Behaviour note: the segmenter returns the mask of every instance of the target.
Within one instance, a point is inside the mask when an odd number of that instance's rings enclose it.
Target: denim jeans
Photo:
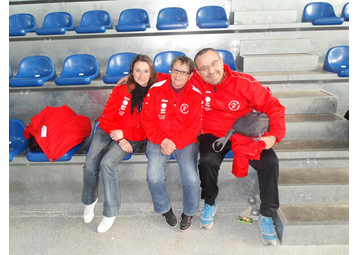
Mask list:
[[[189,216],[193,216],[197,214],[199,209],[199,182],[197,166],[198,146],[195,142],[180,150],[176,149],[173,153],[179,167],[181,178],[181,182],[183,189],[183,213]],[[163,155],[161,152],[161,146],[148,141],[146,149],[148,159],[147,180],[152,198],[155,212],[161,214],[165,213],[170,210],[171,206],[170,201],[165,182],[165,168],[171,155]]]
[[[129,154],[122,150],[117,142],[112,140],[110,136],[105,131],[100,128],[98,128],[94,135],[86,160],[83,170],[83,182],[82,201],[86,206],[91,204],[98,198],[98,187],[100,178],[99,174],[101,173],[103,183],[104,195],[105,200],[103,206],[103,215],[106,217],[110,217],[117,216],[120,208],[120,197],[119,180],[117,171],[117,167],[124,157],[125,157]],[[138,142],[129,141],[134,151],[139,142]]]

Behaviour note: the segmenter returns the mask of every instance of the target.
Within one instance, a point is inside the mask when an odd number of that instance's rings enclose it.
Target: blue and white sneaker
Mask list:
[[[258,219],[260,228],[261,229],[262,239],[262,240],[265,245],[273,244],[271,245],[276,245],[277,243],[277,234],[275,228],[276,228],[275,225],[274,225],[271,217],[266,217],[261,214],[260,214]]]
[[[213,206],[209,206],[211,205],[205,203],[201,213],[200,220],[200,227],[210,229],[213,225],[213,221],[217,208],[217,204],[215,199],[215,203]]]

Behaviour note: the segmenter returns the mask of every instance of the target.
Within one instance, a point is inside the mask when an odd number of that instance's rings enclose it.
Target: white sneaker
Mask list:
[[[94,216],[94,208],[97,202],[98,202],[98,198],[90,205],[85,205],[85,209],[84,214],[83,216],[84,220],[85,223],[89,223],[93,220]]]
[[[103,233],[110,229],[111,228],[116,217],[116,216],[112,217],[103,217],[103,218],[97,229],[98,232]]]

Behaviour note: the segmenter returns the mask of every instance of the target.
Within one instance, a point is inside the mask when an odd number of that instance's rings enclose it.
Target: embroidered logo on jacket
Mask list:
[[[211,110],[210,106],[211,98],[208,96],[205,97],[205,102],[204,109],[207,111]]]
[[[128,97],[124,97],[124,99],[118,113],[119,115],[123,116],[125,112],[126,108],[129,103],[129,99],[130,100]]]
[[[180,111],[184,114],[190,113],[189,112],[189,108],[188,104],[184,103],[180,106]]]
[[[233,100],[229,102],[228,106],[231,111],[237,111],[240,107],[240,105],[238,101],[234,100]]]

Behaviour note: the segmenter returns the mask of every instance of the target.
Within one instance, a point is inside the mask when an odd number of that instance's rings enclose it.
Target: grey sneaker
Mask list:
[[[181,217],[180,226],[180,231],[184,232],[189,230],[191,228],[192,224],[192,218],[193,218],[192,216],[188,216],[183,213],[182,213]]]
[[[178,223],[177,219],[172,210],[172,207],[169,211],[161,215],[165,217],[166,221],[169,226],[169,227],[174,228],[178,225]]]

